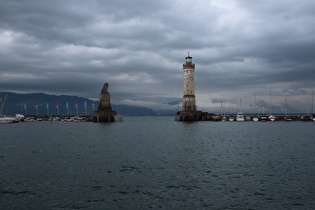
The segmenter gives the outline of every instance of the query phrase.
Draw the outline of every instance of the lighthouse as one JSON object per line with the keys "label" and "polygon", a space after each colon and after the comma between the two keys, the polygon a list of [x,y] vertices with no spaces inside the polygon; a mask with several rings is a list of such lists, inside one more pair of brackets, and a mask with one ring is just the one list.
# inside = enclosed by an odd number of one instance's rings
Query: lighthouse
{"label": "lighthouse", "polygon": [[186,56],[185,58],[186,62],[183,64],[184,82],[184,93],[183,98],[182,111],[178,111],[176,117],[175,115],[175,120],[178,121],[196,121],[203,120],[203,114],[201,111],[197,111],[196,101],[195,96],[194,75],[195,69],[195,65],[192,61],[192,57],[188,54],[187,58]]}
{"label": "lighthouse", "polygon": [[195,69],[195,65],[192,61],[192,57],[188,54],[187,58],[186,56],[185,58],[186,62],[183,64],[184,80],[184,93],[183,98],[182,111],[178,111],[176,115],[174,118],[175,121],[207,121],[214,120],[214,114],[197,110],[195,95],[194,76]]}
{"label": "lighthouse", "polygon": [[195,64],[192,63],[192,57],[189,56],[189,52],[188,55],[185,59],[187,63],[183,64],[184,80],[184,89],[183,102],[182,111],[189,112],[195,112],[196,110],[195,92],[194,87],[194,78]]}

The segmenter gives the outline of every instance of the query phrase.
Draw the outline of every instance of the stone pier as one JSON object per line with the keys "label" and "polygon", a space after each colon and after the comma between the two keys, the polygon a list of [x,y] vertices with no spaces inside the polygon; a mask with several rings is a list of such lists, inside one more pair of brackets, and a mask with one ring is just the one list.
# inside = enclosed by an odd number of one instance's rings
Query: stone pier
{"label": "stone pier", "polygon": [[174,120],[177,121],[212,121],[214,118],[214,114],[206,113],[208,112],[196,111],[192,111],[194,112],[188,111],[180,111],[178,112],[177,113],[175,117],[174,115]]}

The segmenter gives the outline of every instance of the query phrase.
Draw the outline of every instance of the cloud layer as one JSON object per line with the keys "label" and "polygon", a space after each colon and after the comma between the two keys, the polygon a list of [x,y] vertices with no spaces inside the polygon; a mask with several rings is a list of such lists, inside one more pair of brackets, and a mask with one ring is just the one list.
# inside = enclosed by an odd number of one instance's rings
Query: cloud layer
{"label": "cloud layer", "polygon": [[39,92],[76,95],[84,97],[97,98],[101,88],[106,81],[110,84],[109,90],[114,103],[136,104],[156,109],[178,109],[172,102],[181,101],[183,92],[183,78],[182,65],[188,50],[196,65],[195,82],[198,109],[211,112],[220,112],[222,102],[227,110],[235,111],[239,109],[249,112],[268,108],[271,87],[271,102],[277,111],[284,110],[284,102],[287,97],[289,111],[304,112],[311,109],[312,101],[312,92],[315,82],[315,2],[294,0],[264,1],[237,0],[231,1],[198,0],[193,2],[185,0],[159,1],[136,0],[124,1],[119,0],[111,1],[85,0],[49,1],[36,0],[24,1],[11,0],[2,2],[0,8],[0,90],[18,92]]}

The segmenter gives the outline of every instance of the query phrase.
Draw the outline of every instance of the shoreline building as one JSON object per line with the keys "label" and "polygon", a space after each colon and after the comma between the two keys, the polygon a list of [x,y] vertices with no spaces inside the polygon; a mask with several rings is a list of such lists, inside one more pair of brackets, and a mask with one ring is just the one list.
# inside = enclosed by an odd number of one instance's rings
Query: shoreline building
{"label": "shoreline building", "polygon": [[210,118],[214,115],[210,115],[206,112],[202,112],[197,110],[195,92],[194,75],[195,69],[195,65],[192,61],[192,57],[188,54],[187,58],[186,56],[185,58],[186,62],[183,66],[184,78],[184,91],[183,100],[182,111],[177,112],[177,116],[176,114],[175,119],[177,121],[203,121],[210,120]]}

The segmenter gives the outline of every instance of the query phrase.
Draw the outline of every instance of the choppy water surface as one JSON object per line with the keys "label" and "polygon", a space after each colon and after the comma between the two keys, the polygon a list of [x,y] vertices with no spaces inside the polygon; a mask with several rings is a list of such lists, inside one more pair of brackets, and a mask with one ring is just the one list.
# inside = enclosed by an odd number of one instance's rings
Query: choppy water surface
{"label": "choppy water surface", "polygon": [[205,122],[191,123],[175,122],[172,117],[125,117],[124,122],[110,123],[93,123],[41,122],[0,125],[0,203],[1,209],[146,209],[154,208],[175,209],[312,209],[315,204],[315,122]]}

